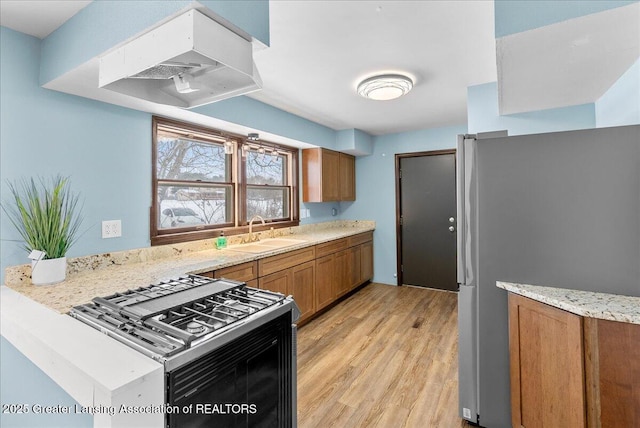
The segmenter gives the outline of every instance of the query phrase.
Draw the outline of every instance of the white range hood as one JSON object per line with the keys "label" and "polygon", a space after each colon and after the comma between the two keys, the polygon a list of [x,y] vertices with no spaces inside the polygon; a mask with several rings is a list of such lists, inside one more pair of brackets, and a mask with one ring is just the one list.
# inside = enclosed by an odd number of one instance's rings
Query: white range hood
{"label": "white range hood", "polygon": [[121,46],[101,57],[99,69],[99,87],[160,104],[189,108],[252,92],[262,88],[262,82],[254,63],[251,42],[196,10],[191,10]]}

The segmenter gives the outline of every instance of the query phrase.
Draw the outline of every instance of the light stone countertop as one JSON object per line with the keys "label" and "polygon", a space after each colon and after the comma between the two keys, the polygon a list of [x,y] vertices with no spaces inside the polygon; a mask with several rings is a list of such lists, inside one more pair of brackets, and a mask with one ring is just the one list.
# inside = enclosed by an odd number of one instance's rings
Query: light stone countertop
{"label": "light stone countertop", "polygon": [[[277,230],[280,237],[305,240],[301,243],[258,254],[240,252],[229,249],[218,250],[213,248],[213,239],[191,243],[171,245],[80,258],[69,260],[70,267],[65,281],[57,284],[45,286],[33,286],[30,282],[26,265],[18,267],[18,273],[7,271],[6,285],[19,293],[60,313],[66,313],[74,306],[86,303],[97,297],[105,296],[135,288],[142,287],[188,274],[198,274],[267,257],[374,230],[376,225],[370,221],[339,221]],[[230,237],[230,246],[238,248],[237,237]]]}
{"label": "light stone countertop", "polygon": [[505,282],[497,281],[496,286],[508,291],[567,311],[581,316],[636,324],[640,324],[640,297],[636,297],[568,289]]}

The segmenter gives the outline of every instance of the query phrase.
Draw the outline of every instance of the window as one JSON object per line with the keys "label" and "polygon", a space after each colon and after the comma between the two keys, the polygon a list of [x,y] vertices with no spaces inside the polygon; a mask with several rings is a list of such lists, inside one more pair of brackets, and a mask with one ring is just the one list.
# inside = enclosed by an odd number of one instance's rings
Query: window
{"label": "window", "polygon": [[279,153],[276,149],[269,153],[259,149],[259,151],[249,150],[246,154],[246,199],[247,207],[245,220],[249,220],[257,214],[266,219],[285,219],[289,217],[288,178],[287,156]]}
{"label": "window", "polygon": [[246,232],[250,219],[258,215],[269,223],[268,227],[283,227],[297,225],[297,149],[276,145],[266,142],[247,141],[244,137],[170,120],[153,117],[153,190],[154,198],[152,206],[151,237],[152,245],[186,241],[218,236],[222,230],[228,235]]}

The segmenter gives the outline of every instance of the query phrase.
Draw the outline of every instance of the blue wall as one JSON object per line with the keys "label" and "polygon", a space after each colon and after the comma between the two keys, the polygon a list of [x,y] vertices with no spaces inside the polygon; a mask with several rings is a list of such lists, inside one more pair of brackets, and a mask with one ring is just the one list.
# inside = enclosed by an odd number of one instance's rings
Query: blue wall
{"label": "blue wall", "polygon": [[[2,27],[0,41],[2,60],[0,64],[0,123],[0,178],[1,200],[6,201],[9,196],[6,181],[33,176],[49,177],[58,174],[70,177],[73,191],[82,193],[84,221],[81,229],[84,233],[76,245],[68,252],[70,257],[149,246],[149,215],[151,184],[151,118],[149,114],[44,89],[38,83],[40,40]],[[3,278],[5,266],[29,262],[25,253],[17,242],[18,234],[0,211],[1,263]],[[122,219],[123,238],[105,240],[101,238],[101,220]]]}
{"label": "blue wall", "polygon": [[640,58],[633,66],[629,68],[595,104],[596,118],[597,127],[605,127],[640,124]]}
{"label": "blue wall", "polygon": [[75,408],[76,401],[33,363],[28,359],[3,337],[0,337],[0,386],[0,395],[3,404],[25,404],[30,412],[26,414],[8,413],[0,412],[0,426],[8,428],[41,428],[54,427],[77,428],[88,428],[93,427],[93,417],[89,414],[34,414],[32,405],[47,406],[62,406]]}
{"label": "blue wall", "polygon": [[465,125],[451,127],[431,129],[373,137],[373,155],[356,158],[356,202],[342,202],[340,206],[342,218],[356,220],[363,219],[376,221],[376,230],[374,234],[374,281],[389,284],[398,284],[395,276],[397,269],[396,256],[395,201],[395,154],[456,148],[457,134],[467,133]]}
{"label": "blue wall", "polygon": [[501,116],[498,109],[498,97],[497,82],[469,87],[467,93],[467,105],[468,127],[469,133],[487,132],[507,129],[510,135],[517,135],[595,128],[595,104],[589,104],[524,113]]}
{"label": "blue wall", "polygon": [[336,131],[327,127],[308,120],[245,96],[240,96],[227,99],[192,109],[193,112],[207,116],[269,132],[285,137],[332,149],[334,148],[336,139]]}

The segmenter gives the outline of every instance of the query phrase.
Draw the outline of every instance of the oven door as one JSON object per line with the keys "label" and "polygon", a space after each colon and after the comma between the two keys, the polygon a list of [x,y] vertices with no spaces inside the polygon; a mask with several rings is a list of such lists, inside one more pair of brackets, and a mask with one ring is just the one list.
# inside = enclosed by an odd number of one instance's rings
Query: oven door
{"label": "oven door", "polygon": [[280,316],[262,324],[218,348],[184,365],[166,373],[166,389],[167,404],[179,408],[178,412],[167,414],[167,426],[172,428],[225,427],[295,427],[296,413],[296,375],[295,348],[296,330],[290,311]]}

